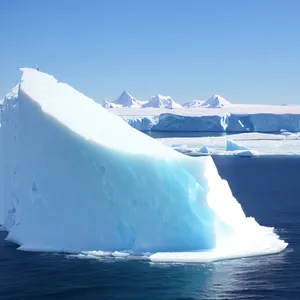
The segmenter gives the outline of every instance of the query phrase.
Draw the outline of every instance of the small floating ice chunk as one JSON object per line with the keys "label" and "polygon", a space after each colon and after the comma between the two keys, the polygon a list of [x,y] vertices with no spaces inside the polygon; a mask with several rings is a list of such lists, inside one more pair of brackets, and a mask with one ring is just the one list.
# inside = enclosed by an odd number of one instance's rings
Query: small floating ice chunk
{"label": "small floating ice chunk", "polygon": [[124,252],[114,251],[112,254],[113,257],[126,257],[130,256],[130,254],[126,252]]}
{"label": "small floating ice chunk", "polygon": [[242,145],[232,140],[228,139],[226,139],[226,150],[228,151],[245,150],[251,150],[245,146]]}

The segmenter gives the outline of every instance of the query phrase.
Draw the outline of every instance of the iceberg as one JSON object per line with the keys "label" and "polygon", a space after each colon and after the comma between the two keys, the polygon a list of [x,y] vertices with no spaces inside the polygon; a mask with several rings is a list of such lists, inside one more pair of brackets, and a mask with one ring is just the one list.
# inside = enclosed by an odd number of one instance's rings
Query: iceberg
{"label": "iceberg", "polygon": [[[148,131],[193,132],[259,132],[263,133],[280,132],[283,128],[291,133],[300,131],[300,112],[298,108],[294,109],[294,108],[287,112],[267,112],[263,113],[259,112],[247,113],[234,113],[226,111],[221,115],[202,112],[204,108],[199,110],[195,108],[194,109],[176,110],[176,114],[163,112],[153,116],[146,116],[141,113],[137,116],[121,116],[133,127],[139,130]],[[139,125],[143,123],[148,125],[140,129]],[[191,115],[191,110],[194,113]]]}
{"label": "iceberg", "polygon": [[197,152],[205,154],[209,154],[210,152],[208,148],[204,145],[200,148],[196,150],[198,151]]}
{"label": "iceberg", "polygon": [[151,253],[149,259],[153,261],[183,261],[204,262],[222,259],[274,253],[282,251],[288,246],[272,229],[261,226],[252,217],[246,217],[241,206],[233,196],[226,181],[221,179],[211,157],[207,156],[198,158],[186,156],[172,149],[134,129],[120,118],[66,84],[57,81],[54,77],[33,69],[24,68],[21,83],[5,97],[1,117],[1,150],[0,154],[1,180],[1,196],[4,224],[8,232],[7,239],[19,245],[21,250],[105,253],[118,256],[128,256],[120,253]]}
{"label": "iceberg", "polygon": [[229,151],[246,150],[251,150],[245,146],[242,145],[230,139],[226,139],[226,150]]}

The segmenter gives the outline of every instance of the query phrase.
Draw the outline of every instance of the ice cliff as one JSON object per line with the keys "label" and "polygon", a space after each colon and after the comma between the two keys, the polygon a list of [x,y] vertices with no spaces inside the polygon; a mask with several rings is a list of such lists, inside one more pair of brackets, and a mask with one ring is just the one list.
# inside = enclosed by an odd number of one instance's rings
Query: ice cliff
{"label": "ice cliff", "polygon": [[192,158],[179,153],[134,129],[120,118],[66,84],[59,82],[52,76],[30,69],[23,69],[22,82],[5,98],[1,115],[1,150],[0,154],[1,182],[1,200],[4,224],[9,232],[7,239],[20,245],[22,250],[68,251],[73,252],[99,250],[105,251],[158,252],[149,257],[154,261],[206,261],[279,252],[287,246],[271,229],[259,226],[253,218],[247,218],[240,205],[232,195],[228,184],[220,178],[211,157]]}
{"label": "ice cliff", "polygon": [[283,130],[294,132],[300,132],[300,113],[257,113],[247,114],[227,113],[223,115],[188,115],[165,113],[154,116],[122,116],[132,127],[142,131],[176,131],[195,132],[199,131],[206,132],[279,132]]}

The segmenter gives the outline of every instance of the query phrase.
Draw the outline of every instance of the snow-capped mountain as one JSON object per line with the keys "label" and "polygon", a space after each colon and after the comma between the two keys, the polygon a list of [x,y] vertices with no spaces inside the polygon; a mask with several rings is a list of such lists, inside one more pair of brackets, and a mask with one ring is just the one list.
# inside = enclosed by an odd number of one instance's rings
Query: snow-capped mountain
{"label": "snow-capped mountain", "polygon": [[172,109],[176,109],[181,107],[181,105],[176,103],[170,96],[163,96],[159,94],[155,96],[151,96],[148,101],[144,104],[141,106],[144,108],[163,108]]}
{"label": "snow-capped mountain", "polygon": [[131,107],[136,108],[141,107],[140,102],[137,100],[131,95],[126,91],[123,91],[121,95],[114,101],[113,102],[114,104],[121,105],[123,107]]}
{"label": "snow-capped mountain", "polygon": [[233,104],[231,103],[222,97],[218,95],[214,95],[202,103],[201,107],[212,108],[220,108],[225,106],[229,106]]}
{"label": "snow-capped mountain", "polygon": [[191,100],[193,101],[186,102],[186,103],[182,105],[182,107],[187,108],[197,108],[201,107],[204,101],[200,100]]}

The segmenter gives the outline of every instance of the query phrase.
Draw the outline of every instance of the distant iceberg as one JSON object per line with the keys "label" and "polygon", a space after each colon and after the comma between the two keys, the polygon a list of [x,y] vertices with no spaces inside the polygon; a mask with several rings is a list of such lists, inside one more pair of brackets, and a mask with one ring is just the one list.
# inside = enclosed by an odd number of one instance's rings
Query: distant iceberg
{"label": "distant iceberg", "polygon": [[124,119],[133,127],[139,130],[146,131],[161,131],[194,132],[276,132],[280,132],[283,128],[290,132],[300,132],[300,112],[296,111],[291,113],[275,113],[271,112],[255,113],[237,113],[225,112],[219,115],[210,113],[206,114],[202,111],[197,115],[197,109],[188,110],[194,112],[194,115],[185,114],[186,112],[179,109],[175,113],[163,112],[152,116],[140,114],[136,116],[123,116]]}
{"label": "distant iceberg", "polygon": [[4,225],[9,232],[7,239],[20,245],[19,249],[41,251],[91,252],[126,257],[128,253],[139,253],[150,252],[150,261],[208,262],[217,260],[281,252],[288,245],[274,233],[273,229],[261,226],[252,218],[246,218],[241,206],[232,195],[227,182],[221,179],[211,157],[192,158],[179,153],[131,127],[120,118],[66,84],[59,82],[52,76],[32,69],[23,69],[22,81],[13,92],[6,96],[1,114],[1,144],[0,161],[2,190],[0,199],[4,214]]}

